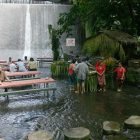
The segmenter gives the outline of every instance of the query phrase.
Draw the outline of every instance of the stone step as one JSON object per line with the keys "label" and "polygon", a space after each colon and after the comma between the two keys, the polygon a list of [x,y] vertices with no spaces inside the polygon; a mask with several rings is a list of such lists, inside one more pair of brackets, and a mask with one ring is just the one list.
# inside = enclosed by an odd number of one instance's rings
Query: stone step
{"label": "stone step", "polygon": [[90,133],[89,129],[82,127],[78,127],[76,128],[65,129],[64,132],[64,139],[67,140],[90,140]]}

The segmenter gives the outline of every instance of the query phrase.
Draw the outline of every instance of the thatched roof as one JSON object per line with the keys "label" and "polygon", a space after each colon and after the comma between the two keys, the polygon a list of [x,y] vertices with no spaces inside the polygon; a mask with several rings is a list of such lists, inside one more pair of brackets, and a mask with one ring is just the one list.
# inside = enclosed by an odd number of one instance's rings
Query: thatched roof
{"label": "thatched roof", "polygon": [[115,40],[123,44],[137,44],[137,39],[129,34],[118,30],[105,30],[103,31],[102,32],[102,33]]}

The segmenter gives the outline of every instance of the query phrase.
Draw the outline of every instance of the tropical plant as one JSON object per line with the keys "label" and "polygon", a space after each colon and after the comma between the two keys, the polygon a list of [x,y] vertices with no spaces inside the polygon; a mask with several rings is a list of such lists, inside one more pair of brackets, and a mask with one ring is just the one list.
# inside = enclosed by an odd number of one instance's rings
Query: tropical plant
{"label": "tropical plant", "polygon": [[97,83],[98,85],[97,80],[97,74],[95,73],[89,73],[85,82],[85,88],[86,92],[92,93],[97,91]]}
{"label": "tropical plant", "polygon": [[53,77],[60,78],[68,77],[68,70],[69,64],[67,62],[63,61],[56,61],[52,63],[51,66],[51,72]]}

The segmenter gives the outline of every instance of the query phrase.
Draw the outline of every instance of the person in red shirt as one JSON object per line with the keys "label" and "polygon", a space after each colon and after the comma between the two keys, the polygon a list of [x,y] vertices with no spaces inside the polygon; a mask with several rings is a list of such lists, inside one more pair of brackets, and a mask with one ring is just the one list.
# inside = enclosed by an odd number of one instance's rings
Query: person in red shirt
{"label": "person in red shirt", "polygon": [[70,90],[76,90],[76,87],[75,89],[76,85],[76,77],[75,68],[75,64],[76,60],[74,58],[69,66],[68,71],[68,72],[70,83]]}
{"label": "person in red shirt", "polygon": [[105,76],[106,66],[102,61],[98,61],[96,64],[95,68],[97,73],[98,84],[100,89],[98,90],[100,91],[104,91],[105,93],[105,87],[106,83]]}
{"label": "person in red shirt", "polygon": [[126,69],[122,66],[121,62],[119,62],[118,67],[113,71],[116,72],[117,76],[116,74],[117,86],[117,90],[118,92],[122,91],[122,88],[125,78]]}

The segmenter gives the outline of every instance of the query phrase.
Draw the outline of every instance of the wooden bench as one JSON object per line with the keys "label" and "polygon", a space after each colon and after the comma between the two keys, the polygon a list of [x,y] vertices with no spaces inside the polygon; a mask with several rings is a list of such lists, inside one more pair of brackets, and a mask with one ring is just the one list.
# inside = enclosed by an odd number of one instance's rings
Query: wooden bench
{"label": "wooden bench", "polygon": [[[40,77],[31,77],[27,78],[13,78],[9,80],[16,81],[27,80],[40,79],[42,78]],[[8,82],[7,79],[6,82]]]}
{"label": "wooden bench", "polygon": [[[55,87],[46,87],[48,88],[34,89],[23,90],[13,91],[0,93],[0,96],[6,96],[19,94],[22,95],[20,94],[25,94],[29,93],[29,94],[38,92],[45,91],[47,91],[48,94],[48,91],[53,91],[53,94],[55,92],[57,88]],[[45,93],[46,92],[44,92],[44,93]]]}
{"label": "wooden bench", "polygon": [[[32,79],[28,80],[16,81],[7,82],[3,82],[0,84],[0,88],[8,88],[6,89],[12,88],[23,87],[27,86],[31,86],[35,87],[33,89],[23,90],[12,91],[0,93],[0,96],[6,96],[8,100],[8,96],[11,95],[19,94],[32,93],[43,91],[47,91],[47,94],[50,89],[54,93],[56,89],[56,87],[48,87],[48,84],[54,82],[55,82],[55,80],[51,78],[40,78],[38,79]],[[40,88],[40,84],[44,84],[44,87]],[[39,88],[38,86],[39,84]]]}
{"label": "wooden bench", "polygon": [[27,71],[25,72],[6,72],[6,75],[9,77],[24,76],[29,76],[38,75],[42,73],[38,71]]}

